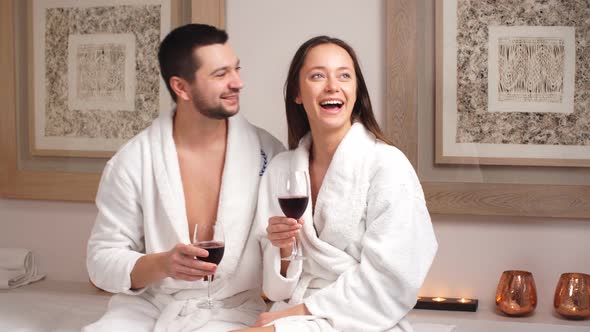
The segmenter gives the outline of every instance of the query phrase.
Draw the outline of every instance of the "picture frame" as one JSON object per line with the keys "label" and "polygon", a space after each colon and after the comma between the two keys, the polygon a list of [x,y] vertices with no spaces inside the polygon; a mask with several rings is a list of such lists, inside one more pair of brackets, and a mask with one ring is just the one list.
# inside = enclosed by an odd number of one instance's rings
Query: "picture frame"
{"label": "picture frame", "polygon": [[[488,6],[457,0],[446,0],[437,5],[436,19],[441,23],[436,26],[437,41],[436,56],[441,62],[437,70],[438,82],[444,82],[437,86],[436,124],[436,163],[444,164],[590,167],[590,137],[586,133],[590,126],[590,110],[585,106],[590,90],[584,82],[585,78],[584,70],[590,66],[590,58],[582,54],[585,43],[579,39],[589,40],[590,24],[581,16],[563,5],[542,3],[519,3],[503,6]],[[580,15],[584,15],[585,11],[578,9]]]}
{"label": "picture frame", "polygon": [[[588,169],[583,167],[574,168],[565,166],[540,167],[506,166],[487,165],[476,163],[457,165],[436,163],[435,106],[441,103],[441,95],[434,93],[445,83],[437,73],[442,65],[441,58],[435,55],[435,49],[442,47],[440,36],[435,33],[440,31],[441,19],[436,14],[446,2],[436,0],[421,2],[409,0],[394,0],[386,2],[386,86],[387,94],[385,120],[385,132],[399,149],[403,151],[415,168],[421,181],[430,214],[545,217],[560,218],[578,218],[587,220],[590,215],[590,186],[587,182],[574,183],[577,178],[588,179]],[[486,172],[503,172],[504,178],[496,181],[494,176],[485,176]],[[534,181],[521,179],[530,172],[538,176]],[[479,176],[467,178],[469,171],[476,172]],[[440,176],[447,171],[456,171],[450,176]]]}
{"label": "picture frame", "polygon": [[165,85],[158,72],[157,46],[171,28],[171,0],[90,0],[86,1],[66,0],[38,0],[29,2],[32,29],[28,39],[32,42],[32,66],[30,114],[30,148],[33,156],[110,157],[125,142],[151,123],[158,113],[168,111],[172,102]]}
{"label": "picture frame", "polygon": [[[18,22],[14,13],[20,1],[16,0],[0,1],[0,70],[8,78],[0,81],[0,97],[3,102],[0,111],[0,197],[4,198],[94,202],[102,168],[107,159],[92,157],[75,157],[76,161],[83,163],[97,163],[92,167],[81,166],[70,158],[63,156],[50,158],[45,156],[34,158],[38,160],[55,159],[66,164],[58,167],[52,164],[46,167],[24,167],[25,154],[30,154],[27,144],[28,132],[19,129],[19,123],[28,110],[25,106],[27,98],[19,97],[27,87],[22,81],[29,81],[31,77],[17,71],[17,65],[21,59],[17,59],[16,51],[18,42],[16,39]],[[186,13],[186,20],[202,22],[223,27],[224,8],[223,0],[213,0],[201,1],[197,0],[183,1],[171,0],[173,20],[180,19],[182,12]]]}

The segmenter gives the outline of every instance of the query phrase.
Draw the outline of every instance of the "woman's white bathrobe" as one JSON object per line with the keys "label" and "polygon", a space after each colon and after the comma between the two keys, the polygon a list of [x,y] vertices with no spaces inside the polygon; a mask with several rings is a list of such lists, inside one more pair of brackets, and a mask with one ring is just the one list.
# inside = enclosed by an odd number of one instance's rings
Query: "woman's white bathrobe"
{"label": "woman's white bathrobe", "polygon": [[265,131],[253,126],[238,114],[228,120],[228,138],[217,215],[218,223],[224,224],[226,249],[212,285],[212,297],[225,300],[225,308],[214,313],[195,307],[194,300],[206,297],[206,281],[188,282],[167,278],[145,289],[130,290],[130,274],[137,260],[146,254],[168,251],[178,243],[190,243],[184,196],[176,150],[172,134],[172,115],[169,111],[154,121],[151,126],[132,139],[107,163],[102,176],[96,200],[98,215],[88,243],[87,266],[91,280],[100,288],[115,293],[103,318],[84,330],[89,331],[165,331],[219,331],[223,328],[232,328],[250,326],[265,308],[261,296],[261,257],[258,242],[250,236],[256,206],[259,181],[271,157],[284,149],[281,143]]}
{"label": "woman's white bathrobe", "polygon": [[278,320],[274,323],[277,332],[296,331],[412,331],[411,325],[404,317],[415,305],[417,295],[437,251],[437,244],[421,186],[413,168],[401,151],[378,140],[359,123],[355,122],[338,147],[323,180],[317,198],[313,215],[311,202],[302,218],[306,221],[300,235],[299,245],[306,260],[291,262],[285,279],[280,275],[279,250],[267,240],[265,229],[269,217],[282,215],[273,187],[277,172],[288,169],[309,170],[310,134],[302,139],[297,149],[279,154],[273,159],[261,183],[256,222],[258,235],[264,254],[264,291],[269,298],[276,301],[288,299],[288,304],[279,302],[277,310],[303,302],[314,316],[297,316]]}

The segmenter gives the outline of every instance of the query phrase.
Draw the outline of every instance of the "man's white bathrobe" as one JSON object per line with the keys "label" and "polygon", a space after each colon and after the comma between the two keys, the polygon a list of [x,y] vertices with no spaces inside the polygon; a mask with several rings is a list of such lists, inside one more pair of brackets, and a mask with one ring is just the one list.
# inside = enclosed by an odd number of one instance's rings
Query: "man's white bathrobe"
{"label": "man's white bathrobe", "polygon": [[253,126],[238,114],[228,120],[228,138],[216,221],[223,224],[225,231],[225,254],[212,283],[212,297],[225,301],[225,308],[214,312],[196,308],[194,301],[206,297],[206,281],[188,282],[167,278],[145,289],[131,290],[130,274],[137,260],[146,254],[168,251],[179,243],[190,243],[183,188],[180,175],[178,158],[172,134],[172,113],[162,115],[149,127],[128,142],[107,164],[103,173],[96,200],[98,215],[88,243],[87,266],[92,283],[103,289],[115,293],[103,318],[84,330],[89,331],[219,331],[251,325],[265,308],[261,295],[261,258],[259,244],[250,234],[256,206],[259,181],[272,157],[284,149],[281,143],[265,131]]}
{"label": "man's white bathrobe", "polygon": [[311,199],[303,218],[305,222],[300,237],[299,245],[306,260],[291,262],[285,279],[280,275],[279,250],[266,239],[265,228],[269,217],[282,215],[274,189],[277,172],[288,169],[309,170],[310,134],[302,139],[297,149],[279,154],[273,159],[261,183],[256,222],[258,235],[264,254],[264,291],[269,298],[276,301],[288,299],[288,303],[278,302],[273,309],[277,310],[303,302],[314,316],[297,316],[277,320],[274,325],[277,332],[292,331],[412,331],[410,324],[404,317],[414,306],[418,292],[430,267],[437,250],[437,244],[421,186],[413,168],[405,156],[396,148],[379,141],[360,123],[355,122],[338,147],[323,180],[312,215]]}

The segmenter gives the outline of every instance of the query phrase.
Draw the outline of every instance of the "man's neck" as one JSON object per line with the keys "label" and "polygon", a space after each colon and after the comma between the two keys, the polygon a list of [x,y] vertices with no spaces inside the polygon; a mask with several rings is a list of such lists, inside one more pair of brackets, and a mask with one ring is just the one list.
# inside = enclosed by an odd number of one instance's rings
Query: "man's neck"
{"label": "man's neck", "polygon": [[193,108],[178,106],[174,117],[173,126],[173,135],[175,144],[178,149],[195,151],[196,150],[209,149],[218,146],[225,146],[227,134],[227,119],[212,119],[203,115]]}

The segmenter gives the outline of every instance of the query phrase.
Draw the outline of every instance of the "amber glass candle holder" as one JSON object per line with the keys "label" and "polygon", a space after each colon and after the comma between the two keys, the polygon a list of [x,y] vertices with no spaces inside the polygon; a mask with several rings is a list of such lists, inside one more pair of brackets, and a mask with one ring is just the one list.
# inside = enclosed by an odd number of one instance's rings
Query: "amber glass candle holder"
{"label": "amber glass candle holder", "polygon": [[563,273],[560,277],[556,287],[554,298],[554,307],[557,313],[569,319],[584,319],[590,317],[590,275],[581,273]]}
{"label": "amber glass candle holder", "polygon": [[496,305],[499,310],[509,316],[523,316],[533,312],[537,304],[537,295],[535,283],[531,272],[515,270],[503,271],[496,292]]}

